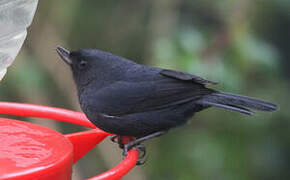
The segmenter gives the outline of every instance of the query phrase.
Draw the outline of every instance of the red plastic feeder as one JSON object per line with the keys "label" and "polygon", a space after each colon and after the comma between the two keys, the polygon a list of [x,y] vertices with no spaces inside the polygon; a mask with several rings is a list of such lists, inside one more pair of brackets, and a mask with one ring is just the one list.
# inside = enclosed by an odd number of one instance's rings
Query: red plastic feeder
{"label": "red plastic feeder", "polygon": [[[15,179],[19,179],[24,180],[28,179],[55,180],[67,180],[71,179],[72,169],[72,165],[110,134],[107,133],[97,128],[81,113],[63,109],[36,105],[4,102],[0,102],[0,114],[45,118],[55,120],[68,122],[92,128],[92,130],[64,135],[45,127],[27,122],[4,118],[0,118],[0,179],[6,180]],[[138,150],[132,149],[121,163],[106,172],[88,179],[93,180],[120,179],[132,169],[136,164],[138,157]]]}

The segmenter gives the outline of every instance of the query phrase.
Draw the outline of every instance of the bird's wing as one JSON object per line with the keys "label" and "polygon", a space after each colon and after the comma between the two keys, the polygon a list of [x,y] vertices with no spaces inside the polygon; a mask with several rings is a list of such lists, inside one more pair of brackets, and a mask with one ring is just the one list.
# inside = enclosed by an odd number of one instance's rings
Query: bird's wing
{"label": "bird's wing", "polygon": [[210,81],[202,78],[198,76],[187,73],[182,72],[173,70],[165,69],[164,69],[160,71],[160,75],[161,74],[168,77],[173,78],[180,80],[187,81],[193,81],[193,82],[205,85],[210,84],[217,84],[217,82]]}
{"label": "bird's wing", "polygon": [[143,112],[164,108],[183,103],[196,99],[202,96],[211,92],[211,90],[207,89],[202,85],[197,83],[191,83],[183,81],[178,81],[175,79],[167,78],[163,78],[157,81],[147,81],[133,82],[119,81],[112,84],[106,87],[100,89],[96,91],[91,90],[91,92],[86,92],[87,109],[89,107],[91,111],[95,111],[97,112],[115,116],[116,115],[122,115],[134,113]]}

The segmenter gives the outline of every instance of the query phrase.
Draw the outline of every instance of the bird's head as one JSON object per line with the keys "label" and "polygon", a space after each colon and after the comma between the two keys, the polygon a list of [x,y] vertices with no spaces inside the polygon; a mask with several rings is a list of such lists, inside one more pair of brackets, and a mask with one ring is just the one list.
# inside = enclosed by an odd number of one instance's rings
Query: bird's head
{"label": "bird's head", "polygon": [[80,86],[88,84],[91,80],[95,78],[97,75],[96,73],[99,68],[97,67],[101,66],[97,59],[96,55],[93,55],[92,50],[86,49],[75,51],[70,51],[60,46],[59,45],[56,49],[57,52],[63,61],[68,65],[69,65],[72,71],[73,77],[77,86]]}
{"label": "bird's head", "polygon": [[70,66],[72,71],[73,77],[78,88],[85,86],[91,82],[96,81],[100,86],[105,83],[109,83],[118,79],[128,64],[129,63],[134,63],[114,55],[100,50],[94,49],[83,49],[75,51],[70,51],[60,46],[57,46],[56,50],[64,62]]}

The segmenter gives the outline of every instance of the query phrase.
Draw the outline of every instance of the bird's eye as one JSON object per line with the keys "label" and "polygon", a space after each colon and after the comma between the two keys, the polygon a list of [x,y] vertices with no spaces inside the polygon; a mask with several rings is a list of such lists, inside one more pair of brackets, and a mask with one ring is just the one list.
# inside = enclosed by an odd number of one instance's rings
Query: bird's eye
{"label": "bird's eye", "polygon": [[87,61],[81,60],[78,65],[79,65],[79,68],[82,69],[86,67],[87,63]]}

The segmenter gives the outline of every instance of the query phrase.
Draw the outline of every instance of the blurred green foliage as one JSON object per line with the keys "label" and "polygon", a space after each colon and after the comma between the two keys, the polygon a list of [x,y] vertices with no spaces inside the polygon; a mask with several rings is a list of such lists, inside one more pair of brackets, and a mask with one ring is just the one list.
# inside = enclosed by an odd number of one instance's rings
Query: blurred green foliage
{"label": "blurred green foliage", "polygon": [[[173,130],[168,134],[160,138],[147,143],[148,153],[149,158],[146,164],[138,169],[146,169],[141,175],[144,179],[180,179],[184,180],[213,179],[231,180],[256,179],[290,179],[290,116],[288,104],[290,99],[289,90],[289,79],[290,18],[289,13],[290,1],[284,0],[273,1],[267,0],[258,0],[254,1],[244,0],[224,0],[216,1],[204,0],[156,1],[152,0],[120,1],[107,0],[105,1],[81,0],[61,1],[41,1],[24,47],[14,66],[10,68],[0,90],[1,100],[36,103],[61,107],[74,108],[77,102],[70,75],[64,64],[60,63],[53,49],[58,44],[62,44],[66,47],[73,49],[86,48],[99,48],[123,56],[141,63],[160,67],[177,69],[195,74],[220,83],[213,88],[226,91],[248,95],[268,100],[278,104],[280,109],[277,113],[258,113],[251,117],[218,109],[209,109],[197,114],[187,125]],[[100,153],[90,153],[91,157],[98,156],[97,162],[87,159],[82,161],[83,178],[93,176],[96,166],[100,169],[107,168],[105,157],[100,157]],[[74,128],[66,124],[61,126],[64,132]]]}

